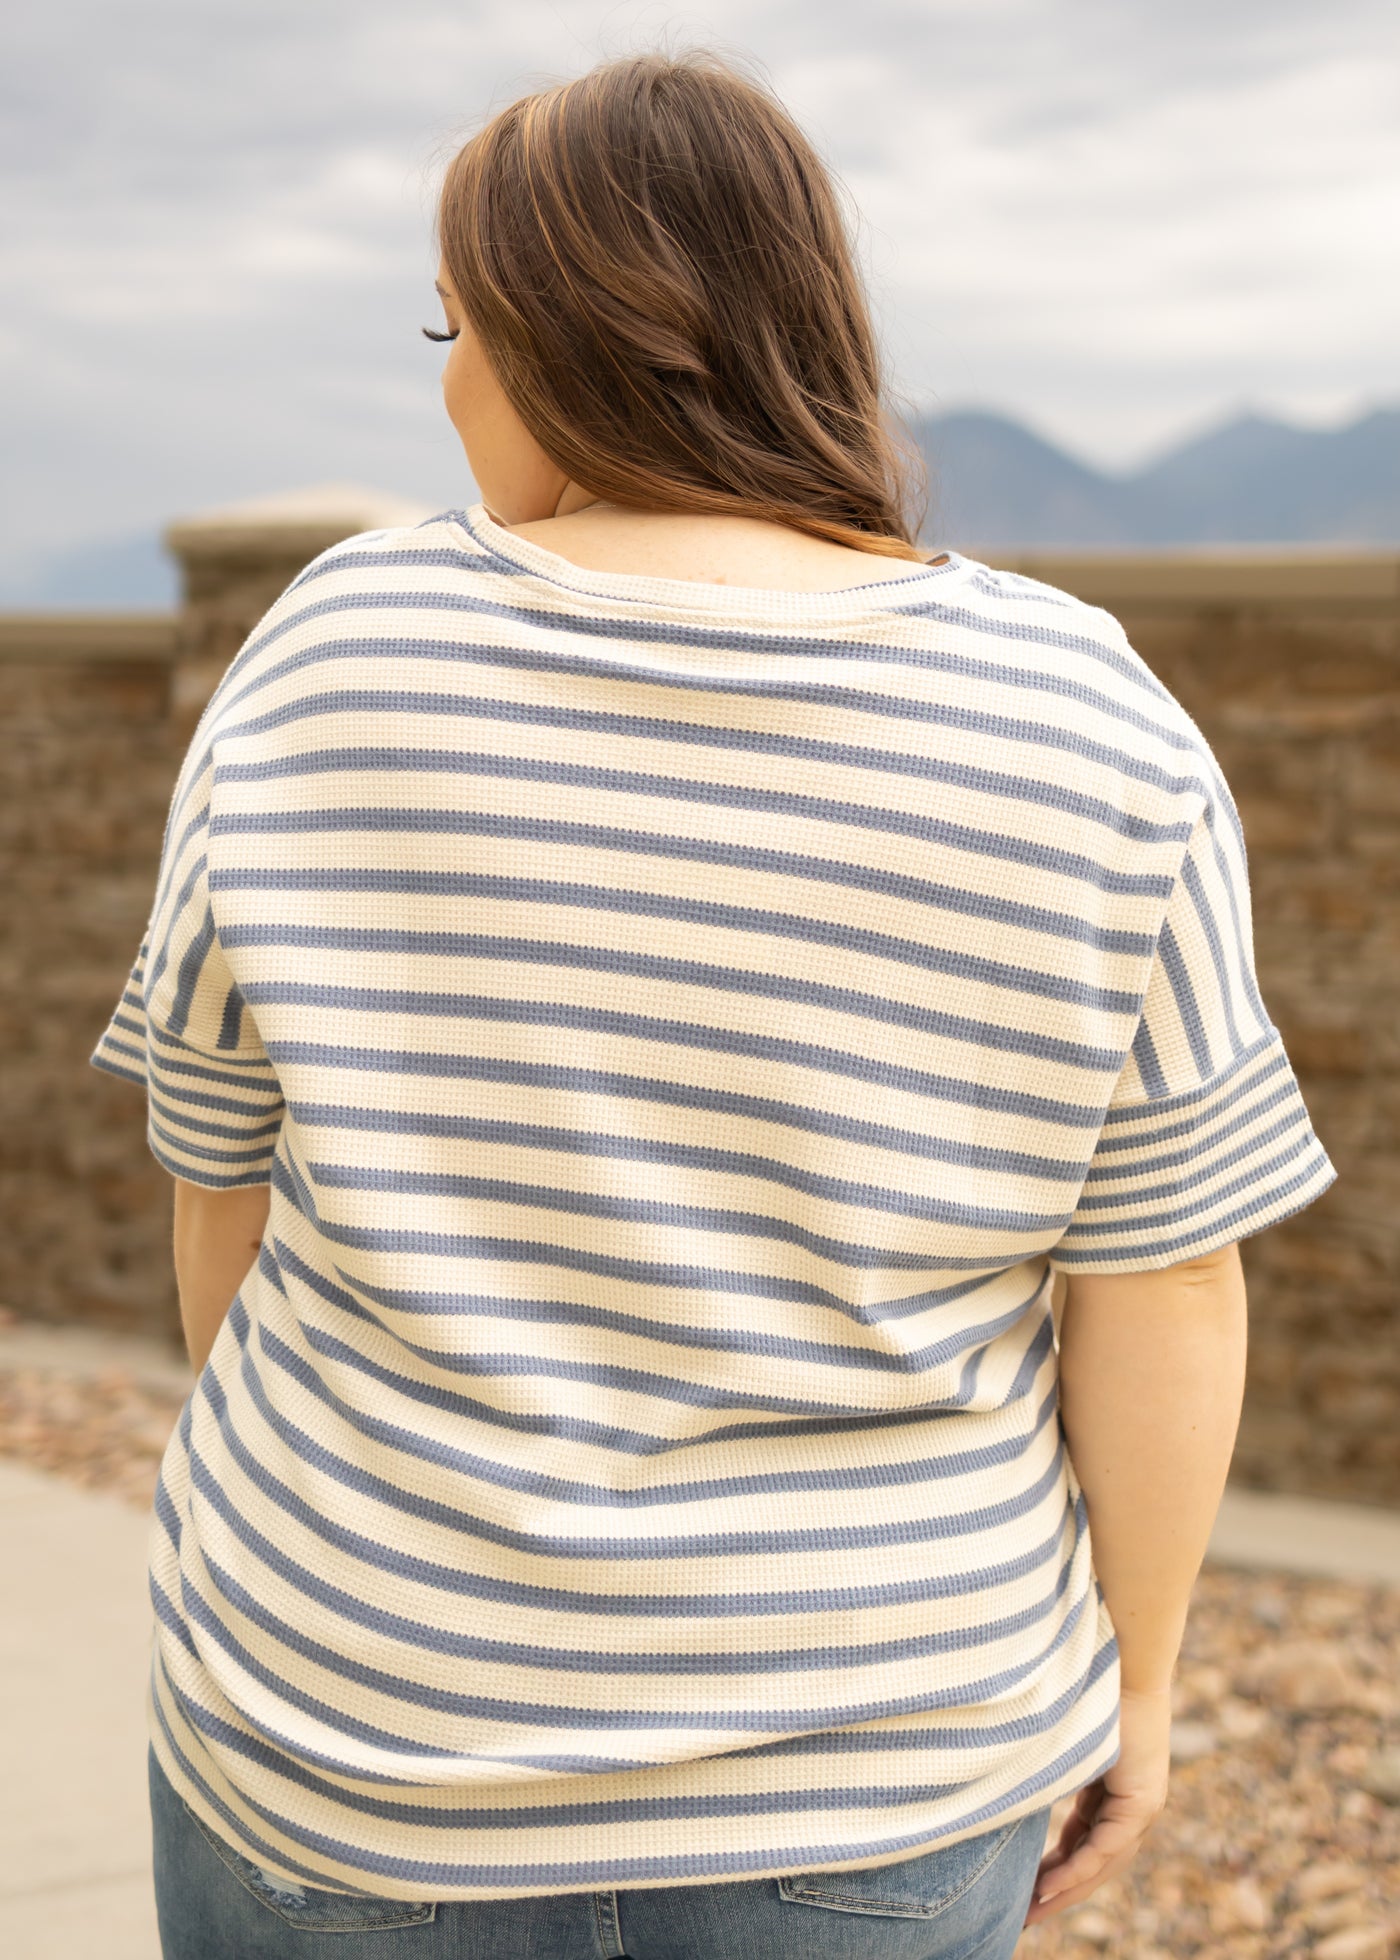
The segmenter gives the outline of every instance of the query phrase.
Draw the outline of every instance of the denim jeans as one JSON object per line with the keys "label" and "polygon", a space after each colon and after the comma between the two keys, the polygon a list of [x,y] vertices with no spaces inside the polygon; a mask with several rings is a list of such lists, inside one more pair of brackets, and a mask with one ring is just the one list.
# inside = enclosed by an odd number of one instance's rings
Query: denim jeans
{"label": "denim jeans", "polygon": [[888,1866],[741,1881],[434,1904],[359,1897],[274,1882],[201,1822],[173,1789],[151,1750],[148,1759],[154,1845],[154,1877],[163,1960],[485,1960],[1010,1960],[1021,1931],[1047,1835],[1049,1809],[974,1837]]}

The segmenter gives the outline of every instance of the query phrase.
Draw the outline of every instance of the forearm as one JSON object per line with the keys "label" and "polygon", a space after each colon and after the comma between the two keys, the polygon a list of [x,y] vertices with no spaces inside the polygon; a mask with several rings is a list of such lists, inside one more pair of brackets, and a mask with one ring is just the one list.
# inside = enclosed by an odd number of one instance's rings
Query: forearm
{"label": "forearm", "polygon": [[1205,1553],[1233,1452],[1242,1402],[1247,1337],[1245,1290],[1236,1247],[1156,1272],[1071,1276],[1060,1327],[1060,1409],[1071,1460],[1085,1496],[1096,1572],[1118,1637],[1122,1688],[1149,1694],[1168,1687],[1182,1638],[1191,1591]]}
{"label": "forearm", "polygon": [[194,1373],[200,1374],[235,1295],[257,1254],[269,1213],[271,1187],[265,1184],[217,1191],[176,1178],[174,1200],[173,1249],[182,1324]]}

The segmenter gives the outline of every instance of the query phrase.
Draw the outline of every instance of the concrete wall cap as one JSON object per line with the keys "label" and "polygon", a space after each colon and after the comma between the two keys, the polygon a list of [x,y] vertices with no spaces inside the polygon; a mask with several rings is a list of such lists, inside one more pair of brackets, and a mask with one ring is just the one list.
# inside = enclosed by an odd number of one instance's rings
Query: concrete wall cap
{"label": "concrete wall cap", "polygon": [[97,612],[0,614],[0,661],[14,663],[55,660],[168,661],[174,658],[179,624],[176,613]]}
{"label": "concrete wall cap", "polygon": [[1379,548],[1278,544],[1101,551],[1044,548],[968,550],[965,555],[1063,589],[1093,604],[1173,611],[1236,605],[1291,609],[1302,603],[1385,605],[1400,601],[1400,553]]}
{"label": "concrete wall cap", "polygon": [[231,543],[283,533],[323,533],[332,538],[351,536],[363,531],[401,525],[415,525],[434,515],[441,506],[420,503],[352,483],[329,483],[304,487],[201,511],[167,525],[162,535],[168,547],[180,554],[218,548],[226,540]]}

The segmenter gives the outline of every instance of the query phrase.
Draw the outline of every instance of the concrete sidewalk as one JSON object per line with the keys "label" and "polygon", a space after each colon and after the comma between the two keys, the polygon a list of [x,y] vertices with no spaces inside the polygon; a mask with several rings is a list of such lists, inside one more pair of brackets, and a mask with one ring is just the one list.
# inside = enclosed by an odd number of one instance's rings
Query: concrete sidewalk
{"label": "concrete sidewalk", "polygon": [[[0,1949],[6,1960],[65,1960],[95,1952],[104,1960],[160,1960],[151,1884],[144,1706],[151,1623],[145,1576],[148,1521],[143,1509],[0,1459],[0,1569],[6,1574],[6,1607],[0,1619],[0,1731],[6,1738],[6,1775],[0,1783]],[[1219,1563],[1400,1586],[1400,1513],[1230,1489],[1221,1507],[1209,1556]],[[116,1365],[150,1381],[189,1388],[189,1369],[165,1348],[76,1330],[0,1328],[0,1366],[49,1368],[90,1375]]]}
{"label": "concrete sidewalk", "polygon": [[147,1518],[137,1507],[9,1462],[0,1462],[0,1561],[8,1604],[0,1618],[0,1731],[5,1737],[5,1773],[0,1782],[0,1949],[7,1960],[65,1960],[91,1954],[106,1960],[159,1960],[151,1879],[144,1704],[151,1621],[145,1575]]}

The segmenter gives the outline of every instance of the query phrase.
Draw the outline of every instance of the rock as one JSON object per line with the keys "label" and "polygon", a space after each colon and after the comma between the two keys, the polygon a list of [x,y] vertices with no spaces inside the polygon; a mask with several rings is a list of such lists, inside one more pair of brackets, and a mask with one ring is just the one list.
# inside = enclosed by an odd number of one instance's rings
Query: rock
{"label": "rock", "polygon": [[1266,1708],[1234,1697],[1227,1697],[1219,1706],[1216,1717],[1222,1738],[1231,1742],[1250,1742],[1259,1737],[1269,1727],[1270,1717]]}
{"label": "rock", "polygon": [[1368,1693],[1349,1671],[1335,1641],[1300,1641],[1285,1644],[1253,1658],[1238,1671],[1234,1685],[1243,1695],[1272,1701],[1293,1712],[1315,1714],[1361,1707],[1370,1713]]}
{"label": "rock", "polygon": [[1393,1951],[1394,1942],[1391,1929],[1381,1923],[1368,1926],[1356,1926],[1331,1934],[1313,1947],[1313,1960],[1387,1960]]}
{"label": "rock", "polygon": [[1374,1820],[1380,1813],[1379,1801],[1360,1788],[1349,1792],[1343,1799],[1339,1807],[1339,1816],[1354,1823]]}
{"label": "rock", "polygon": [[1188,1762],[1209,1754],[1217,1748],[1217,1732],[1212,1726],[1198,1722],[1174,1719],[1170,1727],[1170,1754],[1172,1762]]}
{"label": "rock", "polygon": [[1292,1890],[1296,1899],[1307,1904],[1359,1890],[1366,1884],[1366,1872],[1357,1864],[1333,1859],[1308,1866],[1293,1881]]}
{"label": "rock", "polygon": [[1218,1888],[1212,1902],[1211,1921],[1216,1930],[1226,1932],[1236,1929],[1263,1931],[1271,1922],[1273,1917],[1271,1904],[1254,1878],[1244,1877]]}
{"label": "rock", "polygon": [[1362,1893],[1350,1892],[1317,1902],[1306,1909],[1303,1916],[1309,1931],[1319,1935],[1332,1933],[1344,1927],[1351,1927],[1370,1923],[1374,1917],[1373,1907]]}
{"label": "rock", "polygon": [[1400,1746],[1381,1749],[1373,1756],[1361,1771],[1359,1780],[1363,1790],[1389,1804],[1400,1804]]}
{"label": "rock", "polygon": [[1346,1626],[1354,1612],[1354,1604],[1349,1595],[1320,1588],[1299,1602],[1298,1617],[1308,1626],[1319,1630],[1332,1631]]}
{"label": "rock", "polygon": [[1372,1753],[1365,1743],[1344,1742],[1329,1750],[1324,1759],[1327,1769],[1335,1774],[1341,1783],[1355,1781],[1365,1769]]}
{"label": "rock", "polygon": [[1183,1707],[1212,1706],[1219,1702],[1228,1690],[1229,1680],[1225,1670],[1217,1666],[1197,1664],[1183,1673],[1176,1686],[1180,1691]]}
{"label": "rock", "polygon": [[1073,1910],[1064,1917],[1064,1929],[1067,1934],[1097,1946],[1106,1946],[1115,1938],[1115,1925],[1106,1914],[1089,1903]]}

